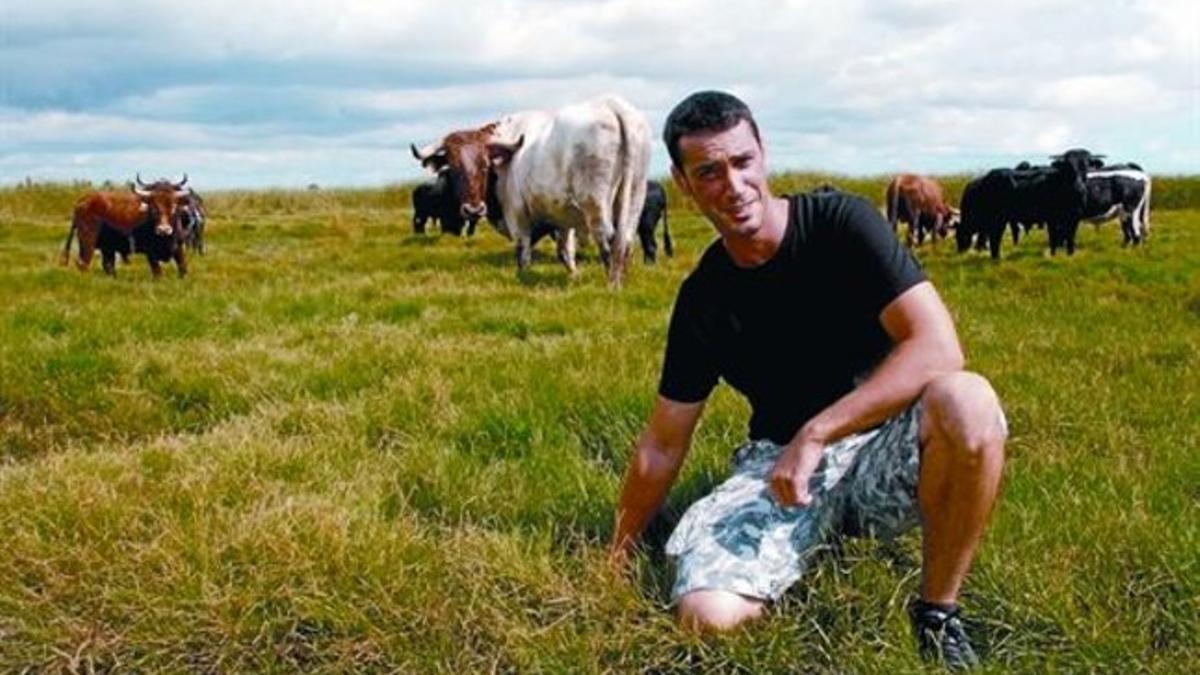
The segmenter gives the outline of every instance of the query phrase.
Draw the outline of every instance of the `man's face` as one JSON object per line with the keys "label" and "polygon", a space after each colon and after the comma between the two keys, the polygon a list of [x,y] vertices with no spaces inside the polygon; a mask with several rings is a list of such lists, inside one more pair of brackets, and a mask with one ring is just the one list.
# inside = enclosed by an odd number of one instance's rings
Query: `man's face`
{"label": "man's face", "polygon": [[686,135],[679,139],[682,168],[672,166],[673,177],[682,191],[690,195],[700,209],[723,237],[753,237],[762,227],[771,195],[767,183],[763,149],[756,138],[749,123],[744,120],[726,131]]}

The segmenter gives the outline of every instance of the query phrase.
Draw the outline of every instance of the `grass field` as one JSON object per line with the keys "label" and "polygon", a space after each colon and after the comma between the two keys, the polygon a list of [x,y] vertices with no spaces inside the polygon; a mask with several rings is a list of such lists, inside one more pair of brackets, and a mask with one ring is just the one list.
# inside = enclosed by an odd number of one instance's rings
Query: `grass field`
{"label": "grass field", "polygon": [[[677,631],[665,607],[670,578],[660,552],[672,518],[723,476],[729,451],[745,434],[747,407],[724,387],[711,402],[684,470],[630,577],[614,576],[603,560],[616,496],[633,438],[652,404],[672,295],[713,234],[685,208],[672,213],[678,255],[651,268],[636,262],[623,291],[609,292],[593,250],[584,250],[581,278],[570,281],[545,242],[529,275],[517,280],[509,245],[485,226],[474,240],[411,236],[405,196],[396,190],[306,195],[231,193],[210,197],[209,254],[193,260],[189,278],[153,281],[141,257],[110,279],[57,266],[69,210],[10,190],[0,198],[0,671],[81,671],[722,672],[823,671],[881,673],[920,670],[904,611],[920,570],[916,533],[889,545],[855,539],[828,556],[754,629],[704,640]],[[955,314],[970,366],[991,378],[1006,406],[1012,431],[1003,497],[964,596],[977,641],[993,672],[1197,672],[1200,655],[1200,210],[1159,210],[1148,246],[1123,250],[1116,225],[1081,228],[1077,256],[1050,259],[1040,232],[993,263],[981,255],[924,249],[918,255]]]}

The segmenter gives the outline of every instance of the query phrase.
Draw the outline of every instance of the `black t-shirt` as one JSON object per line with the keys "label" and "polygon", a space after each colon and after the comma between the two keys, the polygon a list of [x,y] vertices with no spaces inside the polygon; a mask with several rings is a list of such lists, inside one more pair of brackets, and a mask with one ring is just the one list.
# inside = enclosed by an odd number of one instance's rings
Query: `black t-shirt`
{"label": "black t-shirt", "polygon": [[719,239],[711,245],[679,290],[672,316],[658,393],[679,403],[705,400],[720,377],[748,398],[751,405],[750,438],[787,443],[807,420],[855,387],[857,378],[869,372],[893,347],[879,319],[882,309],[900,294],[926,278],[909,251],[900,244],[879,212],[867,200],[843,193],[800,194],[790,197],[788,224],[780,248],[770,260],[755,268],[737,268]]}

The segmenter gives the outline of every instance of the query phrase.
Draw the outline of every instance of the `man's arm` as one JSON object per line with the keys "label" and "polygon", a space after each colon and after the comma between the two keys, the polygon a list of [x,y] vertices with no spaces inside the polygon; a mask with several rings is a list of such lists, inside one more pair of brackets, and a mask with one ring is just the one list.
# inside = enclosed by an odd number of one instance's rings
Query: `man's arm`
{"label": "man's arm", "polygon": [[810,419],[788,444],[775,465],[771,478],[772,489],[783,505],[806,505],[812,500],[807,490],[808,480],[820,459],[824,447],[845,436],[877,425],[907,407],[933,379],[942,374],[962,370],[964,359],[951,316],[931,283],[923,282],[907,290],[883,308],[879,319],[895,345],[885,359],[863,383]]}
{"label": "man's arm", "polygon": [[634,542],[660,507],[677,475],[690,446],[692,436],[703,411],[705,402],[681,403],[665,398],[659,395],[647,425],[636,441],[632,460],[626,474],[616,514],[616,525],[610,549],[610,560],[618,564],[624,563]]}

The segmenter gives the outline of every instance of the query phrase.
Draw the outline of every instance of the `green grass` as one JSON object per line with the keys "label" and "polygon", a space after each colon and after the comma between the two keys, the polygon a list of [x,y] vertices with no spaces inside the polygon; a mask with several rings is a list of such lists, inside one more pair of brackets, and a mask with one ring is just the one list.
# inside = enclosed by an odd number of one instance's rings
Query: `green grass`
{"label": "green grass", "polygon": [[[745,433],[747,407],[725,388],[712,400],[688,461],[630,579],[613,576],[603,561],[617,491],[635,436],[652,403],[673,292],[713,235],[683,204],[674,214],[678,256],[650,268],[637,262],[623,291],[609,292],[593,251],[584,250],[581,278],[570,281],[545,243],[530,274],[517,280],[508,244],[486,228],[474,240],[412,236],[402,190],[227,193],[211,197],[210,254],[193,259],[189,278],[153,281],[140,257],[111,279],[56,266],[72,198],[62,186],[39,197],[0,192],[0,669],[146,671],[658,672],[767,671],[897,672],[919,670],[903,610],[920,568],[916,533],[890,545],[858,540],[823,558],[763,623],[734,635],[699,640],[676,630],[665,607],[670,579],[660,553],[671,519],[724,475],[728,452]],[[1081,228],[1078,255],[1049,259],[1042,232],[1006,252],[1002,262],[925,248],[918,254],[955,314],[971,367],[989,376],[1004,399],[1012,431],[1003,497],[964,596],[992,671],[1195,671],[1200,646],[1200,212],[1159,210],[1148,246],[1123,250],[1116,226]]]}

